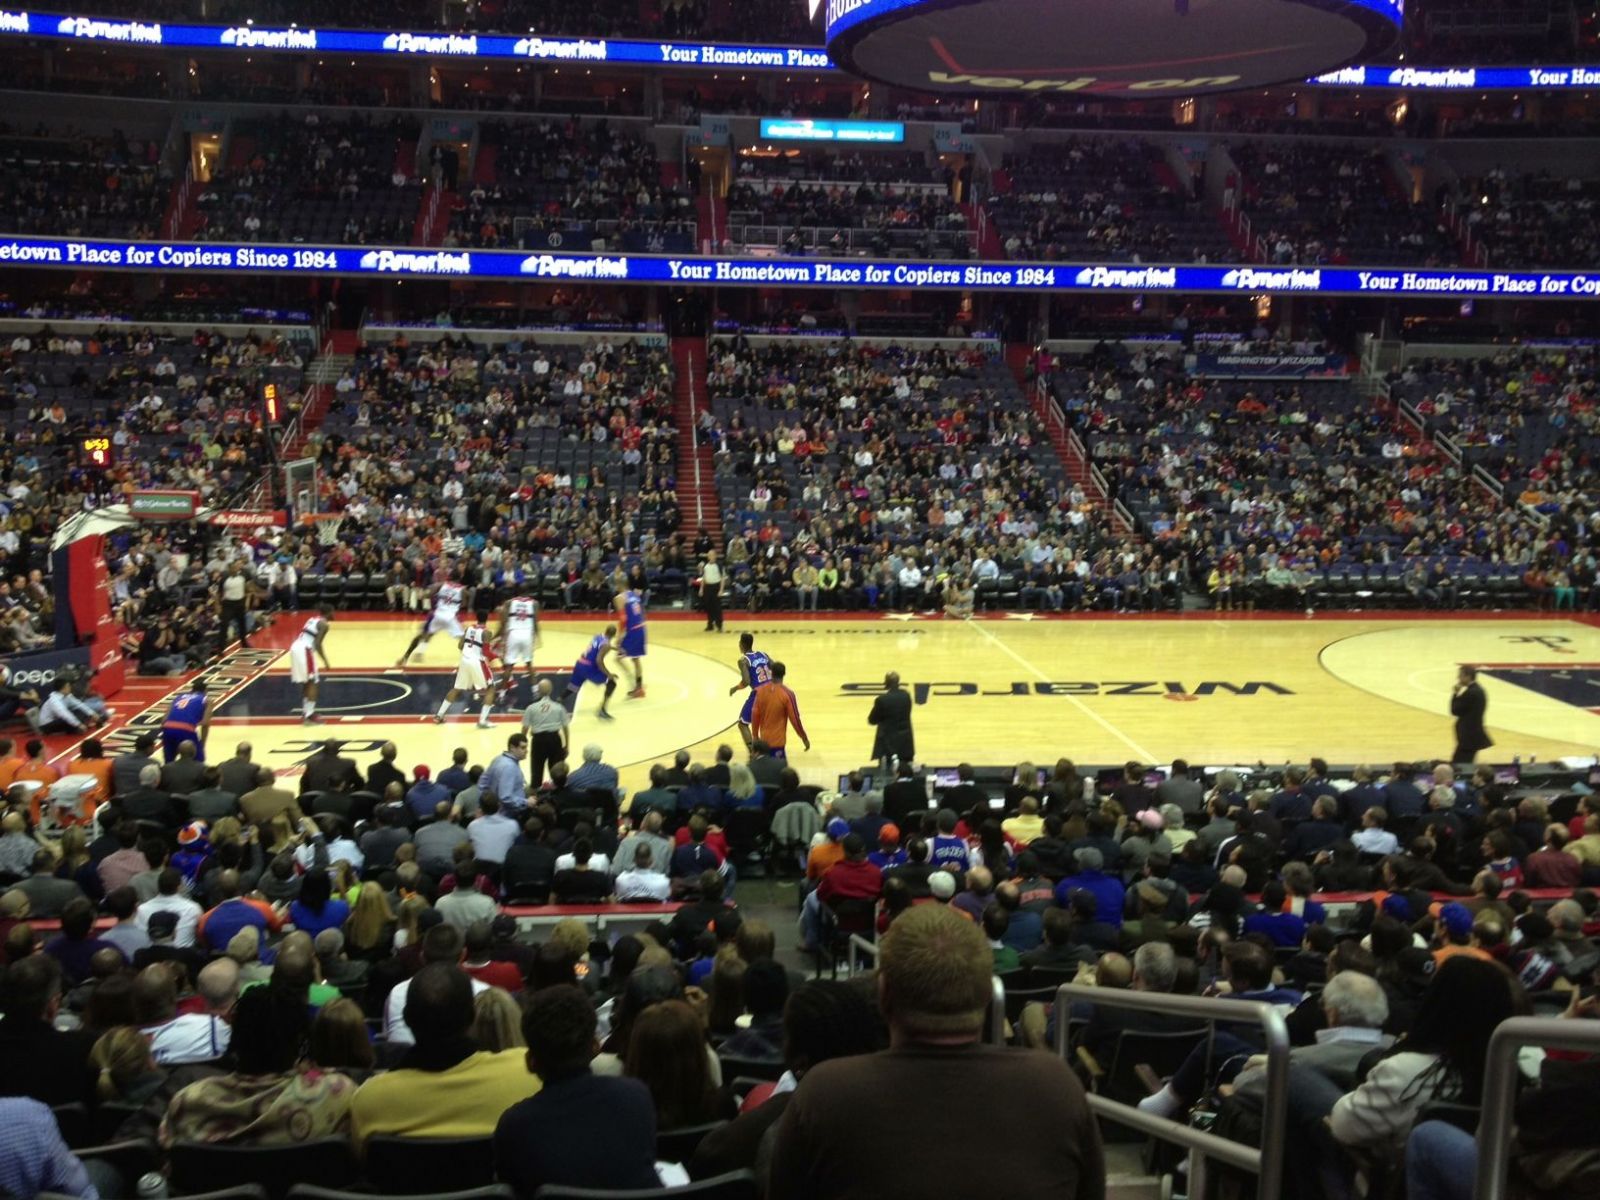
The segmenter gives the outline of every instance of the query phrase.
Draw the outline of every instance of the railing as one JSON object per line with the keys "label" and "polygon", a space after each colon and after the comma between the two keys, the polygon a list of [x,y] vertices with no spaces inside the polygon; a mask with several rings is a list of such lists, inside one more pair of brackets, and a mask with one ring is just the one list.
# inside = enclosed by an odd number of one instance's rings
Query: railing
{"label": "railing", "polygon": [[1478,1152],[1474,1200],[1505,1200],[1514,1104],[1517,1093],[1517,1053],[1523,1046],[1600,1053],[1600,1021],[1521,1017],[1503,1021],[1495,1030],[1488,1049],[1481,1118],[1476,1137]]}
{"label": "railing", "polygon": [[178,239],[182,226],[183,216],[187,209],[189,198],[195,181],[192,163],[186,165],[184,177],[181,183],[165,228],[165,236],[168,241],[174,241]]}
{"label": "railing", "polygon": [[435,227],[443,189],[442,175],[430,188],[427,195],[422,236],[422,245],[434,245]]}
{"label": "railing", "polygon": [[747,186],[753,191],[767,194],[786,191],[791,187],[818,188],[826,190],[847,189],[853,192],[865,185],[891,198],[907,195],[938,196],[950,194],[950,187],[943,182],[890,179],[877,180],[869,179],[780,179],[772,177],[741,176],[734,179],[735,186]]}
{"label": "railing", "polygon": [[696,414],[697,410],[695,380],[694,356],[690,353],[685,357],[688,373],[688,384],[689,420],[695,487],[696,519],[696,530],[704,529],[702,478],[701,462],[699,453],[698,432]]}
{"label": "railing", "polygon": [[1207,1194],[1205,1164],[1212,1159],[1259,1176],[1257,1200],[1279,1200],[1283,1163],[1283,1131],[1285,1120],[1290,1045],[1284,1020],[1271,1005],[1259,1002],[1064,984],[1055,999],[1055,1028],[1058,1054],[1067,1058],[1070,1003],[1080,1000],[1098,1005],[1238,1024],[1254,1020],[1263,1030],[1267,1062],[1260,1149],[1139,1110],[1135,1107],[1095,1094],[1088,1095],[1089,1108],[1098,1116],[1189,1150],[1193,1156],[1186,1191],[1193,1197]]}
{"label": "railing", "polygon": [[[805,251],[825,256],[830,253],[847,254],[872,252],[879,237],[885,235],[889,238],[891,252],[898,248],[920,253],[928,250],[924,242],[930,237],[947,245],[958,239],[965,244],[969,255],[977,257],[980,234],[966,226],[964,217],[963,224],[940,229],[897,227],[875,228],[811,227],[757,224],[730,225],[727,232],[727,242],[734,247],[782,247],[790,236],[799,233]],[[829,243],[837,235],[842,235],[844,244],[836,248]]]}

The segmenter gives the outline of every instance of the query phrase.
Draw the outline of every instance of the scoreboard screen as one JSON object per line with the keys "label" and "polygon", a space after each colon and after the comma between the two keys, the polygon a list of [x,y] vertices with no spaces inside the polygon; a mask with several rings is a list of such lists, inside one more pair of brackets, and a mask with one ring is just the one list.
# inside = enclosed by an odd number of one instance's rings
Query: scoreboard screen
{"label": "scoreboard screen", "polygon": [[108,437],[86,437],[81,440],[81,448],[90,465],[102,470],[111,468],[115,463],[113,441]]}

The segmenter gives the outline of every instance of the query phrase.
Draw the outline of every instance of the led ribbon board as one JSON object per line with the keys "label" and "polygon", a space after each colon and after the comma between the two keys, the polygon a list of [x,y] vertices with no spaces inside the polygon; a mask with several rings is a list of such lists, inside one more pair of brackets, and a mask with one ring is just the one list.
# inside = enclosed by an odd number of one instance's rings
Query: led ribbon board
{"label": "led ribbon board", "polygon": [[798,118],[762,118],[760,122],[760,138],[764,141],[820,141],[824,142],[893,144],[904,143],[906,129],[902,123]]}
{"label": "led ribbon board", "polygon": [[[28,38],[97,43],[108,46],[161,47],[254,54],[322,52],[486,61],[505,60],[575,64],[620,64],[670,69],[727,68],[823,72],[838,69],[826,51],[816,47],[716,43],[654,42],[626,39],[468,34],[154,22],[0,9],[0,38]],[[1467,65],[1430,67],[1354,66],[1325,71],[1325,63],[1306,83],[1330,87],[1392,87],[1420,91],[1520,89],[1573,90],[1600,87],[1600,65],[1486,67]],[[1071,75],[1036,74],[1026,79],[1002,75],[1004,82],[976,90],[994,92],[1054,91],[1104,93],[1113,83],[1085,67]],[[842,32],[886,6],[888,0],[840,0],[829,8],[840,13]],[[1125,83],[1129,95],[1161,94],[1172,89],[1155,73]],[[1208,62],[1180,63],[1169,75],[1205,79],[1222,72]],[[1349,5],[1399,17],[1399,4],[1382,0],[1348,0]],[[953,54],[934,67],[948,75],[973,73],[954,69],[967,65]],[[1191,15],[1210,0],[1171,0],[1170,10],[1187,9]],[[907,7],[924,5],[927,0],[905,0]]]}
{"label": "led ribbon board", "polygon": [[1397,38],[1401,23],[1401,0],[827,0],[826,26],[829,55],[844,71],[925,92],[986,95],[1073,94],[1125,97],[1180,96],[1265,86],[1315,75],[1379,54]]}
{"label": "led ribbon board", "polygon": [[1316,85],[1338,87],[1383,87],[1419,91],[1502,90],[1506,89],[1555,90],[1591,89],[1600,85],[1600,64],[1536,67],[1489,67],[1459,66],[1422,67],[1386,66],[1354,66],[1320,75],[1309,81]]}
{"label": "led ribbon board", "polygon": [[249,244],[140,242],[0,236],[0,267],[124,270],[151,272],[590,282],[595,283],[969,290],[1121,294],[1156,293],[1304,294],[1600,300],[1600,271],[1485,271],[1469,269],[1354,268],[1199,265],[1149,266],[841,259],[833,260],[549,253]]}
{"label": "led ribbon board", "polygon": [[640,41],[614,39],[333,29],[179,24],[20,11],[0,11],[0,36],[43,38],[132,47],[164,47],[249,52],[319,52],[449,59],[530,61],[578,65],[623,64],[692,68],[701,67],[770,70],[831,70],[834,66],[824,50],[814,47]]}

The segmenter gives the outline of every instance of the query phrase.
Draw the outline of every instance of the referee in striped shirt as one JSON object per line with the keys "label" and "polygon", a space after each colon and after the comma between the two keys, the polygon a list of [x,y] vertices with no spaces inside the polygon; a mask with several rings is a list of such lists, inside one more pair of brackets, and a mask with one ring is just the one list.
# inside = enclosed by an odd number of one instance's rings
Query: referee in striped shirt
{"label": "referee in striped shirt", "polygon": [[562,704],[552,699],[552,685],[548,679],[540,679],[537,684],[534,700],[525,711],[522,726],[530,741],[530,776],[533,791],[541,788],[548,765],[567,759],[571,715]]}

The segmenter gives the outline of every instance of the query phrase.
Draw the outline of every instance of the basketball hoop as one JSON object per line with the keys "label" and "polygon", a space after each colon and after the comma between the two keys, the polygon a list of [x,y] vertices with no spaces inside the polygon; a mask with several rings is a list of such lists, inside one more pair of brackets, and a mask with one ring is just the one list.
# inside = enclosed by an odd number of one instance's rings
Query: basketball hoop
{"label": "basketball hoop", "polygon": [[343,513],[311,513],[306,515],[312,523],[314,535],[318,544],[325,547],[337,544],[339,532],[343,519]]}

